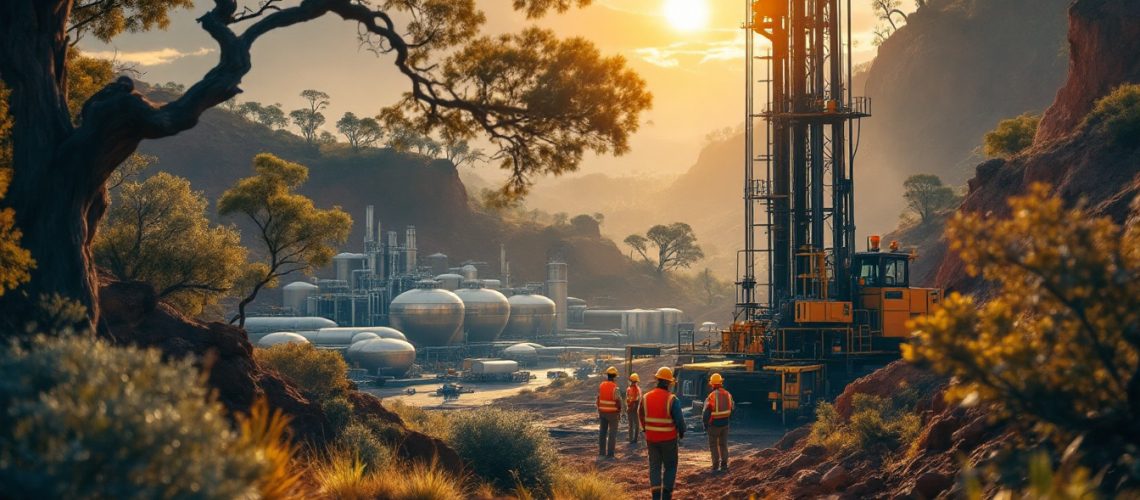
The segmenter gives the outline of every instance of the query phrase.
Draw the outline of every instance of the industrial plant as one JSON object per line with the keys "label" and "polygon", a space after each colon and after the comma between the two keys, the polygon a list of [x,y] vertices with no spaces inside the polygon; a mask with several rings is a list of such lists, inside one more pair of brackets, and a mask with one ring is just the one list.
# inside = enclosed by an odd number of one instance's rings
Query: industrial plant
{"label": "industrial plant", "polygon": [[525,364],[569,351],[619,353],[627,344],[676,343],[678,327],[685,313],[675,308],[638,309],[592,308],[585,300],[569,296],[569,270],[566,263],[554,259],[547,264],[544,282],[512,283],[506,248],[501,246],[497,269],[485,262],[463,261],[453,267],[449,256],[438,253],[419,258],[414,225],[405,228],[402,242],[397,231],[388,231],[386,239],[374,216],[374,206],[366,206],[363,253],[340,253],[333,258],[333,278],[291,282],[283,287],[281,315],[246,318],[245,327],[252,341],[262,347],[291,342],[308,342],[320,348],[341,349],[350,365],[366,370],[373,376],[404,377],[419,358],[420,362],[453,362],[474,357],[498,356]]}

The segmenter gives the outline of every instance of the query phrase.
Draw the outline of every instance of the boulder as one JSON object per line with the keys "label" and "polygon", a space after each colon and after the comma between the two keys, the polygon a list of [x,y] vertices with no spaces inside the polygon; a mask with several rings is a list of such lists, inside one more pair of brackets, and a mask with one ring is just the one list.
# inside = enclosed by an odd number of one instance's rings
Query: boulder
{"label": "boulder", "polygon": [[954,477],[949,473],[938,470],[933,470],[921,474],[916,480],[911,492],[915,496],[921,498],[932,499],[937,497],[944,492],[950,489],[954,484]]}
{"label": "boulder", "polygon": [[825,472],[820,480],[820,486],[823,491],[836,491],[850,484],[851,480],[851,476],[847,469],[842,465],[835,465]]}

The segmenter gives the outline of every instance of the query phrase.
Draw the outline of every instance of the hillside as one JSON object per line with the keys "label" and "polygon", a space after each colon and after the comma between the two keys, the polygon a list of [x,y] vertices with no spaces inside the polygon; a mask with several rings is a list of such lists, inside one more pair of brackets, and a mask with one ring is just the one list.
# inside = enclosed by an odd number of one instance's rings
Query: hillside
{"label": "hillside", "polygon": [[[223,109],[207,110],[198,126],[175,137],[142,143],[140,152],[158,157],[158,164],[143,175],[164,171],[190,179],[192,185],[213,201],[237,180],[252,174],[251,157],[265,151],[308,166],[311,176],[301,191],[321,207],[340,206],[361,221],[365,205],[373,204],[383,231],[398,230],[402,241],[405,226],[416,225],[418,247],[422,255],[443,251],[456,263],[465,260],[488,262],[497,274],[500,246],[505,244],[514,284],[544,280],[547,260],[558,257],[570,265],[570,294],[587,299],[605,297],[614,304],[632,307],[678,307],[697,314],[706,308],[697,293],[669,280],[660,281],[632,263],[615,242],[602,236],[597,227],[550,226],[480,209],[473,204],[455,166],[446,161],[380,148],[369,148],[356,151],[342,145],[320,148],[309,145],[295,135],[250,122]],[[359,251],[363,242],[364,223],[356,223],[344,250]],[[261,304],[277,304],[279,292],[272,289],[258,299]],[[246,245],[255,248],[251,230],[242,231]],[[164,96],[158,91],[150,97],[161,101]]]}

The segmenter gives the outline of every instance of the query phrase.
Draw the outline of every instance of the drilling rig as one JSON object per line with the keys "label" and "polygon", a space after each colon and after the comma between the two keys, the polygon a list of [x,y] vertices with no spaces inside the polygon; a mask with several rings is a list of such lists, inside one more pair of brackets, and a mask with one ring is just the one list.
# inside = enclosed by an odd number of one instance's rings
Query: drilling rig
{"label": "drilling rig", "polygon": [[745,148],[743,156],[744,248],[738,254],[737,290],[733,322],[715,341],[682,345],[677,392],[684,400],[701,401],[709,374],[720,372],[737,401],[787,418],[812,409],[815,402],[854,379],[899,357],[899,346],[908,335],[905,324],[912,317],[930,312],[942,300],[941,290],[910,287],[909,265],[916,255],[902,251],[896,241],[883,250],[878,236],[869,237],[866,251],[856,252],[854,215],[855,163],[860,121],[871,116],[871,100],[851,92],[851,0],[745,0]]}

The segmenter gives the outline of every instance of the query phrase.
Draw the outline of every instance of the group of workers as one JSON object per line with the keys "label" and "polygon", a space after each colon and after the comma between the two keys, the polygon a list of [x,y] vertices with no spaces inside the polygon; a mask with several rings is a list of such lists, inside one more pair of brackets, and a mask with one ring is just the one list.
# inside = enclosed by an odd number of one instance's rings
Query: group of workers
{"label": "group of workers", "polygon": [[[686,427],[680,402],[670,389],[675,382],[672,370],[668,367],[660,367],[655,374],[656,387],[642,395],[638,373],[631,373],[623,404],[617,382],[618,370],[611,366],[605,372],[605,379],[600,385],[596,404],[600,419],[599,456],[613,458],[621,412],[625,411],[629,425],[629,443],[637,443],[639,433],[644,433],[647,447],[652,498],[667,500],[672,498],[678,464],[679,440],[684,438]],[[728,460],[727,436],[734,403],[731,394],[723,388],[723,376],[714,372],[709,379],[710,391],[704,403],[702,424],[707,433],[712,460],[712,473],[727,472]]]}

